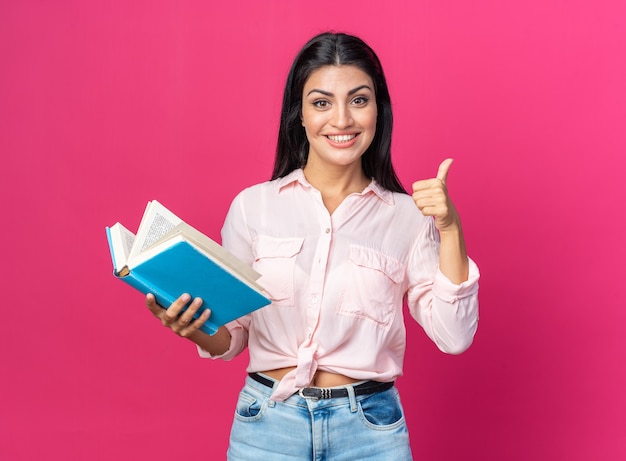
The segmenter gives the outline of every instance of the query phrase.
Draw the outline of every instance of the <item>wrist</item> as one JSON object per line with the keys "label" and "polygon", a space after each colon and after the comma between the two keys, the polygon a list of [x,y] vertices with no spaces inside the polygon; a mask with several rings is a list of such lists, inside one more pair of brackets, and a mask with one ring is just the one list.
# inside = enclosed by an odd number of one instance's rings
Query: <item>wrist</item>
{"label": "wrist", "polygon": [[457,218],[448,223],[444,225],[438,226],[439,235],[443,238],[447,237],[456,238],[462,236],[462,227],[459,219]]}

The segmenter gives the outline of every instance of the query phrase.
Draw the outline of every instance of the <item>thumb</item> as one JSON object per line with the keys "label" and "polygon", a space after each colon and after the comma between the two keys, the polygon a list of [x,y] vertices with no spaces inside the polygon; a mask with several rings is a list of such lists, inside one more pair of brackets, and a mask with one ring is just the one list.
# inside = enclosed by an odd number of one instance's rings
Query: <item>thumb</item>
{"label": "thumb", "polygon": [[455,159],[448,158],[441,163],[438,169],[437,175],[436,178],[442,181],[443,184],[446,184],[449,170],[454,160]]}

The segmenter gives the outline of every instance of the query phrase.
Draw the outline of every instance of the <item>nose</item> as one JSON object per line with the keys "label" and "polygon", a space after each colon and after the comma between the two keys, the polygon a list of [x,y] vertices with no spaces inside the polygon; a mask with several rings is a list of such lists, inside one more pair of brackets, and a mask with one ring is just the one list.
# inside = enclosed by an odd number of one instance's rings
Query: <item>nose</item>
{"label": "nose", "polygon": [[333,126],[339,129],[345,129],[349,127],[353,124],[353,120],[352,115],[350,109],[347,105],[343,104],[337,104],[333,114],[333,118],[331,122]]}

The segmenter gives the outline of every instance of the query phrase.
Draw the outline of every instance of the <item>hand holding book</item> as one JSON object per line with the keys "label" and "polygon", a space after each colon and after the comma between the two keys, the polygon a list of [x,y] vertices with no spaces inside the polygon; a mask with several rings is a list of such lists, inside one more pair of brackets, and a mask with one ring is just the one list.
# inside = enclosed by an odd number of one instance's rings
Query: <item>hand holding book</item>
{"label": "hand holding book", "polygon": [[226,352],[230,345],[230,334],[225,327],[220,327],[214,335],[206,335],[201,329],[209,318],[211,313],[210,309],[206,309],[199,315],[198,311],[202,306],[202,299],[196,298],[189,304],[191,298],[189,294],[184,294],[180,297],[166,309],[158,305],[155,298],[151,293],[146,296],[146,305],[153,315],[159,319],[164,326],[170,329],[179,336],[192,340],[204,350],[213,355],[220,355]]}
{"label": "hand holding book", "polygon": [[198,311],[202,305],[202,300],[199,298],[195,298],[190,305],[191,297],[188,293],[183,294],[168,307],[164,308],[158,305],[155,297],[151,294],[146,295],[146,304],[151,311],[157,318],[161,320],[162,324],[181,337],[188,337],[196,330],[200,328],[207,321],[210,316],[210,309],[206,309],[198,313]]}
{"label": "hand holding book", "polygon": [[[206,308],[212,312],[201,322],[192,324],[205,333],[212,335],[223,325],[270,303],[263,290],[256,282],[260,275],[236,258],[232,254],[208,237],[184,222],[155,200],[148,203],[136,236],[119,223],[106,229],[116,277],[145,294],[153,295],[158,306],[165,309],[162,313],[152,311],[168,326],[183,331],[182,325],[170,318],[176,313],[177,317],[183,310],[190,309],[183,319],[193,312],[192,318],[198,318]],[[178,309],[183,293],[188,293],[189,299]],[[188,305],[192,298],[201,298],[201,305]],[[149,307],[153,304],[147,301]]]}

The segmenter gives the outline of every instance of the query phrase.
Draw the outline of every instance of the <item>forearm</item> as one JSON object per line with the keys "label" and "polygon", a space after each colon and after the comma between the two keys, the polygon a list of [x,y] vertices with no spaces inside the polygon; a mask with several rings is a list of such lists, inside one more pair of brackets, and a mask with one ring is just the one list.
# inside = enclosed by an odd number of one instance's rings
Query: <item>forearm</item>
{"label": "forearm", "polygon": [[439,267],[441,271],[449,280],[458,285],[468,280],[469,270],[469,264],[461,225],[459,221],[453,228],[440,232],[440,260]]}
{"label": "forearm", "polygon": [[217,356],[221,355],[228,351],[231,341],[231,337],[230,333],[226,327],[222,326],[218,330],[214,335],[208,335],[200,330],[196,330],[188,336],[188,339],[207,352],[212,355]]}

